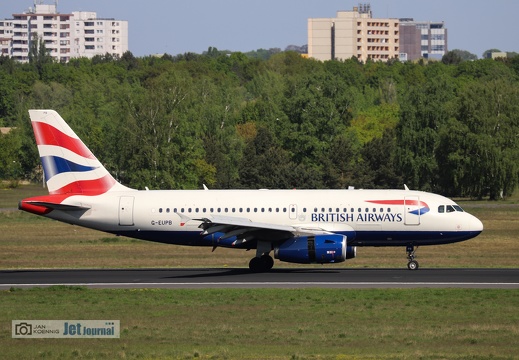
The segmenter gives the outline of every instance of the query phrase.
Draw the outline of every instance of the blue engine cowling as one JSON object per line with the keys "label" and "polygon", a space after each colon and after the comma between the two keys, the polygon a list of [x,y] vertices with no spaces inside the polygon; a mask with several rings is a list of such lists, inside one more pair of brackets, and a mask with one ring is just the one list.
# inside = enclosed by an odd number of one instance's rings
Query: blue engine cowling
{"label": "blue engine cowling", "polygon": [[275,258],[286,262],[306,264],[315,263],[334,263],[341,262],[356,256],[356,248],[351,246],[347,246],[347,241],[346,236],[334,234],[324,235],[294,237],[287,240],[275,247],[274,252]]}

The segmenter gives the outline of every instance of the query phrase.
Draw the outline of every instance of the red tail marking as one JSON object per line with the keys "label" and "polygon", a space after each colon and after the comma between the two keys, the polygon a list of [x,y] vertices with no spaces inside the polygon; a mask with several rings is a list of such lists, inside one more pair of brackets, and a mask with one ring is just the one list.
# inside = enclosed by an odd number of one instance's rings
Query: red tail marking
{"label": "red tail marking", "polygon": [[53,145],[63,147],[81,156],[91,159],[96,159],[94,155],[89,150],[79,139],[73,138],[65,134],[54,127],[46,123],[34,121],[32,123],[37,145]]}

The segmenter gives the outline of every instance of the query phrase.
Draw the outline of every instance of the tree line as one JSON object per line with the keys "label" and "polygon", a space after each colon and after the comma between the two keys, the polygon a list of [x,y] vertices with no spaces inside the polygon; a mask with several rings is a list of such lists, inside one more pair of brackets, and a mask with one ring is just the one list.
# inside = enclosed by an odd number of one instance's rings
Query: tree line
{"label": "tree line", "polygon": [[129,51],[117,60],[109,55],[75,59],[66,64],[54,62],[35,52],[29,64],[22,64],[5,57],[0,57],[0,126],[15,128],[8,134],[0,135],[0,180],[25,179],[41,182],[41,170],[27,110],[33,108],[56,109],[118,180],[131,188],[182,189],[201,188],[203,183],[212,188],[402,188],[404,183],[412,188],[454,196],[495,199],[511,195],[519,181],[519,57],[495,60],[455,61],[448,57],[442,62],[360,62],[356,59],[320,62],[290,51],[273,53],[267,60],[239,53],[225,54],[211,47],[208,53],[136,58]]}

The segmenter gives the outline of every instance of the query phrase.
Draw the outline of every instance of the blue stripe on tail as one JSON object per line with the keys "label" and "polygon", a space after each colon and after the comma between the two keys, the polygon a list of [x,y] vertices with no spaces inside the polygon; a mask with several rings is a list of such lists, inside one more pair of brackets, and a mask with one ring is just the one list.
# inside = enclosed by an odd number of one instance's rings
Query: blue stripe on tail
{"label": "blue stripe on tail", "polygon": [[60,157],[52,156],[45,156],[40,158],[43,166],[45,177],[47,181],[56,175],[61,173],[68,172],[82,172],[94,170],[97,168],[95,167],[85,166],[70,161]]}

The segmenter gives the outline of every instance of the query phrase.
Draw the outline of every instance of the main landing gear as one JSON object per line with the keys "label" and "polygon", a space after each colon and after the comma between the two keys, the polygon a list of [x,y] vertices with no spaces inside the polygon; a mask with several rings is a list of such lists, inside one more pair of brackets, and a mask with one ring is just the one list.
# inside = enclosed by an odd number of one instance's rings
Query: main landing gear
{"label": "main landing gear", "polygon": [[249,267],[251,271],[257,273],[262,272],[266,272],[272,269],[274,262],[273,258],[267,254],[268,255],[263,255],[260,257],[255,257],[251,259],[249,263]]}
{"label": "main landing gear", "polygon": [[419,268],[419,264],[415,259],[414,261],[415,256],[415,252],[416,250],[413,245],[408,245],[406,248],[407,257],[409,261],[407,265],[408,269],[411,270],[416,270]]}
{"label": "main landing gear", "polygon": [[272,250],[272,243],[267,241],[258,241],[256,251],[256,257],[252,258],[249,263],[249,269],[253,272],[257,273],[264,272],[271,270],[274,264],[274,260],[269,254]]}

